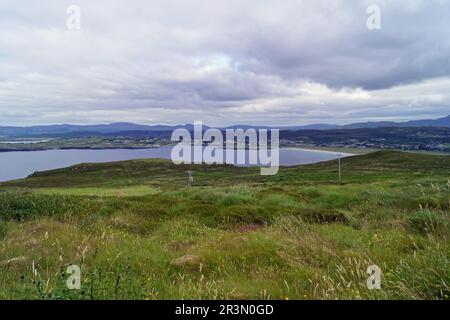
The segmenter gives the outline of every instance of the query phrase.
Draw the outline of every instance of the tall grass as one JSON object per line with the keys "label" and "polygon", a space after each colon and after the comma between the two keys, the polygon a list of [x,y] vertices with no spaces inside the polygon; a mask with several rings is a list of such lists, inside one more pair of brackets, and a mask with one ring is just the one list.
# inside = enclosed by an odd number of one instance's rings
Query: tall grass
{"label": "tall grass", "polygon": [[[149,168],[149,162],[136,162],[136,169],[141,175],[147,172],[157,175],[140,177],[139,183],[152,183],[152,188],[129,185],[131,177],[113,179],[114,165],[99,165],[101,176],[97,182],[94,164],[85,172],[69,171],[72,180],[65,181],[65,169],[31,179],[28,192],[9,188],[0,194],[0,298],[9,299],[310,299],[448,299],[450,282],[449,209],[450,184],[443,169],[434,173],[415,175],[393,166],[383,171],[367,171],[357,163],[347,163],[346,183],[338,184],[334,180],[331,168],[323,164],[307,169],[290,168],[280,170],[279,180],[251,175],[243,169],[215,168],[197,175],[202,185],[189,190],[182,181],[171,184],[173,178],[161,176],[160,170],[176,170],[160,162]],[[82,290],[69,290],[65,282],[69,276],[64,272],[70,264],[80,265],[82,272]],[[366,285],[367,267],[374,264],[382,269],[382,290],[369,290]],[[73,189],[86,173],[97,187]],[[112,192],[113,185],[130,193],[125,195]],[[119,168],[126,167],[132,176],[132,164],[121,164]],[[46,182],[46,189],[35,189],[37,183]],[[214,185],[219,176],[227,183]]]}

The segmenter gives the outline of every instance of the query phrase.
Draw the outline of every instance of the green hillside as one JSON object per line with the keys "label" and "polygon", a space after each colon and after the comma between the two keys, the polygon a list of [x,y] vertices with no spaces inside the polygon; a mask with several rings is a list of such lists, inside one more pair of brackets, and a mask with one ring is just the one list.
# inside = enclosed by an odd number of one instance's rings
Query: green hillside
{"label": "green hillside", "polygon": [[[82,164],[67,168],[33,174],[29,179],[0,183],[0,298],[83,299],[221,299],[356,299],[364,298],[423,299],[448,299],[450,292],[449,239],[450,175],[450,157],[385,151],[342,159],[342,181],[338,182],[337,161],[301,166],[281,168],[277,176],[259,176],[259,168],[239,168],[231,166],[177,166],[166,160],[139,160],[99,164]],[[68,290],[65,285],[67,276],[64,271],[71,264],[80,265],[82,272],[82,290]],[[383,271],[382,290],[369,290],[366,285],[366,268],[374,263]],[[188,189],[187,170],[194,170],[194,189]]]}

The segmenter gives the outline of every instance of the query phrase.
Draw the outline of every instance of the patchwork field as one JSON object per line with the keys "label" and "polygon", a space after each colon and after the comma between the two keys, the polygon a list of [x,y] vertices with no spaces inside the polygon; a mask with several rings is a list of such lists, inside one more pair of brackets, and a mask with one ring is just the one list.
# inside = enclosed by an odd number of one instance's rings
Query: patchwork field
{"label": "patchwork field", "polygon": [[[140,160],[100,164],[82,164],[68,168],[34,174],[27,179],[0,184],[0,299],[384,299],[449,299],[450,291],[450,223],[450,156],[445,156],[382,151],[342,159],[342,181],[338,182],[337,161],[311,165],[281,168],[277,176],[259,176],[259,168],[240,168],[229,166],[177,166],[166,160]],[[80,265],[82,277],[82,290],[68,290],[66,268],[70,265]],[[381,290],[369,290],[366,285],[367,267],[375,264],[382,269]],[[187,170],[194,170],[194,189],[188,189]]]}

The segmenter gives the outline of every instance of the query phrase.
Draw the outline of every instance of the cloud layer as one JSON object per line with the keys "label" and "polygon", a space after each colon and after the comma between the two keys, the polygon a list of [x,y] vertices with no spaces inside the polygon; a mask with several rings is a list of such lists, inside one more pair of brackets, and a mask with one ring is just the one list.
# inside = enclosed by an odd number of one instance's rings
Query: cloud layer
{"label": "cloud layer", "polygon": [[[450,0],[370,1],[323,0],[317,1],[286,0],[280,1],[241,0],[213,1],[159,1],[83,0],[71,1],[31,0],[27,1],[5,0],[0,3],[0,125],[60,123],[89,123],[123,121],[146,123],[182,123],[200,120],[211,125],[225,125],[235,123],[260,124],[302,124],[316,122],[341,123],[368,120],[403,120],[426,117],[438,117],[450,113]],[[374,31],[368,30],[366,9],[372,3],[381,7],[382,29]],[[76,3],[81,9],[81,30],[66,29],[67,7]]]}

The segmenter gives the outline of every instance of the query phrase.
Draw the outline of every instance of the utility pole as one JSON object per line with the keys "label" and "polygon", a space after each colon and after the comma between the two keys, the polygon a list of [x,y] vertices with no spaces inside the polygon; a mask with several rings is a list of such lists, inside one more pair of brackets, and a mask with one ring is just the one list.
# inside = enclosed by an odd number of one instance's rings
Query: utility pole
{"label": "utility pole", "polygon": [[194,179],[193,178],[193,171],[188,170],[190,171],[186,172],[189,174],[189,188],[192,189]]}
{"label": "utility pole", "polygon": [[338,170],[339,178],[339,182],[341,182],[341,155],[339,152],[338,165]]}

